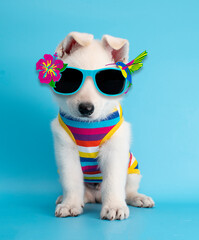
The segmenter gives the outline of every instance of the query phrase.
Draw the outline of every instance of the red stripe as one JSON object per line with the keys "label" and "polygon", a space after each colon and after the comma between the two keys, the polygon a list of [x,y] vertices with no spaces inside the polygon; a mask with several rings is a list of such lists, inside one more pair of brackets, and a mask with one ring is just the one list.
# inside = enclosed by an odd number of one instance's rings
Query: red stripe
{"label": "red stripe", "polygon": [[95,147],[100,145],[101,140],[93,141],[86,141],[76,140],[77,145],[85,147]]}
{"label": "red stripe", "polygon": [[72,133],[75,133],[85,135],[93,135],[107,133],[115,126],[104,127],[100,128],[79,128],[68,126],[68,127]]}
{"label": "red stripe", "polygon": [[91,172],[84,172],[84,174],[92,174],[90,175],[94,174],[98,174],[102,172],[100,171],[93,171]]}
{"label": "red stripe", "polygon": [[130,153],[130,158],[128,168],[131,166],[132,158],[132,153]]}

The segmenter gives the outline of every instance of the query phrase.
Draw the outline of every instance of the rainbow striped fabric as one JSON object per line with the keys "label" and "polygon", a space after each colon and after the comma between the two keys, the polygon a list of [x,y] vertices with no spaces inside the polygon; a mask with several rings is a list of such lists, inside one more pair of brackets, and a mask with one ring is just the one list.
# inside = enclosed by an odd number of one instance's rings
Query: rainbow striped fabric
{"label": "rainbow striped fabric", "polygon": [[[77,120],[67,116],[60,111],[58,115],[58,119],[61,125],[77,145],[78,147],[81,165],[84,176],[84,181],[91,183],[97,183],[102,181],[102,175],[98,163],[98,159],[99,147],[114,134],[123,122],[122,110],[121,106],[117,109],[116,107],[114,110],[107,118],[100,121],[93,121],[89,122],[81,121],[77,121]],[[129,155],[129,159],[128,173],[135,173],[140,174],[137,161],[133,156],[131,152]]]}

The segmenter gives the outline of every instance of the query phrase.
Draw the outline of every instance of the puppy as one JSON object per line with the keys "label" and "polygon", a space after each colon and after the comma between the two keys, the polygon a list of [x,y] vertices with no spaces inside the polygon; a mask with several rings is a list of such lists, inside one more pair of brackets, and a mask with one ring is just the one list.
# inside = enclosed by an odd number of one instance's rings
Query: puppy
{"label": "puppy", "polygon": [[[97,177],[97,182],[89,182],[89,178],[85,177],[80,160],[80,147],[65,129],[68,128],[62,125],[63,121],[60,116],[52,121],[51,126],[54,138],[54,142],[56,159],[63,191],[63,196],[58,197],[55,213],[57,217],[77,216],[83,212],[84,203],[89,203],[102,202],[101,219],[111,220],[128,218],[129,214],[129,209],[127,204],[138,207],[154,207],[154,201],[149,197],[137,192],[138,190],[141,177],[134,156],[129,154],[130,144],[130,124],[123,120],[117,130],[98,147],[97,159],[99,171],[102,174],[103,182]],[[104,35],[101,41],[93,39],[93,35],[84,33],[72,32],[58,45],[56,50],[59,59],[68,64],[68,66],[82,69],[91,70],[105,68],[106,64],[119,61],[128,62],[129,42],[125,39],[118,38],[108,35]],[[121,115],[120,103],[122,96],[105,96],[98,91],[95,86],[92,77],[87,76],[83,85],[78,92],[69,96],[62,95],[52,92],[60,110],[61,116],[66,119],[72,119],[78,122],[82,122],[90,126],[89,124],[98,123],[103,120],[107,120],[109,115],[113,113],[113,109]],[[131,169],[130,174],[128,174],[130,167]]]}

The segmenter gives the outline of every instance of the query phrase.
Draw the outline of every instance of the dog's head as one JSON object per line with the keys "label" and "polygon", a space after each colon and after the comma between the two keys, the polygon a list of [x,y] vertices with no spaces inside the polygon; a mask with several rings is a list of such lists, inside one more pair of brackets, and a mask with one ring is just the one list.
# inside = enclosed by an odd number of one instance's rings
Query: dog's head
{"label": "dog's head", "polygon": [[[126,62],[128,61],[129,43],[127,40],[106,35],[103,36],[101,41],[93,39],[93,35],[84,33],[72,32],[59,44],[56,50],[59,59],[63,60],[63,62],[68,64],[70,67],[74,67],[89,70],[104,68],[106,64],[119,61]],[[53,91],[54,96],[56,101],[63,112],[72,117],[83,120],[97,120],[106,117],[111,111],[118,103],[121,99],[121,97],[115,96],[116,97],[107,96],[103,95],[97,90],[91,77],[87,77],[81,89],[76,93],[72,95],[68,96],[57,94]]]}

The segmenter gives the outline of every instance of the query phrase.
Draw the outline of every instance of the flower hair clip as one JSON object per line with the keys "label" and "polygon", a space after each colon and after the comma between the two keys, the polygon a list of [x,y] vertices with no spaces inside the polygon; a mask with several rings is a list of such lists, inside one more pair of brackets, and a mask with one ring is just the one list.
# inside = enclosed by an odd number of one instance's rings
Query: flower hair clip
{"label": "flower hair clip", "polygon": [[131,76],[133,72],[137,71],[139,69],[143,66],[142,60],[147,56],[147,52],[145,51],[144,51],[134,59],[133,60],[126,64],[123,64],[125,63],[119,61],[119,62],[108,64],[105,66],[110,65],[115,65],[120,68],[121,71],[123,76],[127,79],[129,84],[128,83],[127,91],[124,93],[127,93],[129,89],[132,84],[132,76]]}
{"label": "flower hair clip", "polygon": [[61,77],[61,76],[60,72],[64,71],[66,68],[68,64],[63,63],[63,61],[58,59],[57,58],[57,54],[56,52],[53,56],[49,54],[45,54],[44,57],[44,59],[40,59],[36,64],[36,70],[40,72],[39,73],[38,77],[41,83],[45,83],[50,85],[50,86],[54,88],[55,86],[55,82],[59,81]]}

